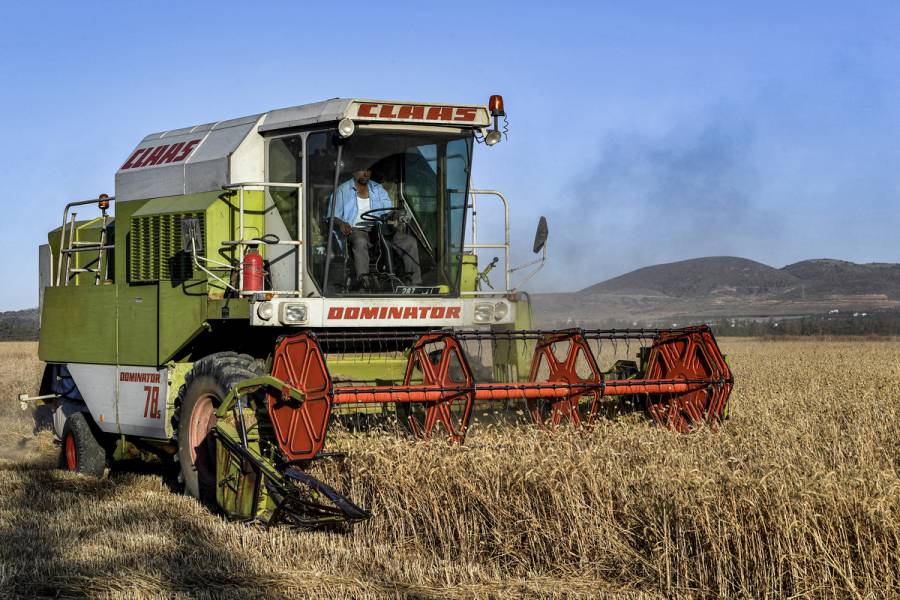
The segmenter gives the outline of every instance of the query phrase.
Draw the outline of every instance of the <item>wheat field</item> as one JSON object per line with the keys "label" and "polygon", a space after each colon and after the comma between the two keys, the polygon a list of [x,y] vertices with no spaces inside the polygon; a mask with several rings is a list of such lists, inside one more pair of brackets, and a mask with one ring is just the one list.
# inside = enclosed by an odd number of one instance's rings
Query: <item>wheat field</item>
{"label": "wheat field", "polygon": [[0,424],[6,434],[0,448],[0,597],[229,597],[420,598],[593,597],[888,598],[900,594],[900,340],[725,340],[720,344],[729,355],[736,379],[730,420],[717,432],[705,430],[684,436],[658,430],[639,417],[603,423],[586,436],[564,431],[552,436],[525,428],[474,425],[464,447],[414,442],[392,435],[336,435],[332,448],[349,452],[346,462],[320,463],[315,473],[373,511],[373,518],[348,533],[296,531],[225,522],[167,487],[158,473],[115,470],[100,481],[55,470],[57,452],[47,432],[34,437],[14,398],[18,391],[36,392],[40,370],[35,343],[0,344],[0,374],[5,392],[0,401]]}

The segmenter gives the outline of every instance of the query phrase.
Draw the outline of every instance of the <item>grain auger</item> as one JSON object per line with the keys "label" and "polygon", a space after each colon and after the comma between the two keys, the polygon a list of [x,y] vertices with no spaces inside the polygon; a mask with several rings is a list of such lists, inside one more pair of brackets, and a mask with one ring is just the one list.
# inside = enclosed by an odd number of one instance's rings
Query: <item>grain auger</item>
{"label": "grain auger", "polygon": [[[488,332],[484,331],[433,331],[419,335],[405,353],[408,357],[403,382],[387,385],[363,385],[333,381],[319,339],[310,331],[283,337],[276,343],[269,374],[239,383],[218,410],[216,433],[219,444],[219,504],[234,517],[259,517],[262,480],[277,501],[269,506],[269,521],[308,525],[363,520],[369,514],[331,488],[302,472],[303,465],[322,456],[333,408],[343,405],[396,405],[398,414],[415,437],[426,440],[442,435],[454,443],[463,443],[476,407],[499,402],[524,402],[536,426],[551,431],[566,422],[575,427],[589,427],[600,415],[604,403],[613,399],[646,412],[658,425],[685,433],[703,422],[714,427],[724,416],[733,376],[707,326],[673,330],[585,330]],[[465,342],[497,342],[497,338],[534,346],[531,366],[523,381],[480,380],[469,360]],[[640,353],[642,363],[602,372],[590,341],[645,340],[652,344]],[[298,487],[285,482],[301,483],[313,499],[298,496]]]}

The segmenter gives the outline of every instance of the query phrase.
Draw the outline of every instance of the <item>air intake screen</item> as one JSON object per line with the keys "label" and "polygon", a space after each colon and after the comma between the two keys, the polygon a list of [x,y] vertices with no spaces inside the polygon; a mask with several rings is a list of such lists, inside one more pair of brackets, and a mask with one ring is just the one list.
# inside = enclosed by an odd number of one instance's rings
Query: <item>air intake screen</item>
{"label": "air intake screen", "polygon": [[131,218],[131,230],[129,248],[129,281],[137,283],[164,280],[183,281],[192,278],[192,262],[189,254],[185,253],[182,248],[181,222],[183,218],[190,217],[198,219],[205,238],[205,225],[203,213],[177,213],[136,217]]}

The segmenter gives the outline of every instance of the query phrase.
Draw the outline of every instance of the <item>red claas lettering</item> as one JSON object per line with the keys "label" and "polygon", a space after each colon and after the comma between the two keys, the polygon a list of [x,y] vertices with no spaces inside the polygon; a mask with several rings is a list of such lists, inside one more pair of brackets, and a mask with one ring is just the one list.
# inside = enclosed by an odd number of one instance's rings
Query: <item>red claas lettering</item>
{"label": "red claas lettering", "polygon": [[454,120],[459,121],[473,121],[476,119],[477,111],[475,108],[456,108],[456,115]]}
{"label": "red claas lettering", "polygon": [[122,166],[121,169],[123,170],[133,168],[135,165],[135,161],[139,162],[139,158],[149,149],[147,148],[143,148],[136,150]]}
{"label": "red claas lettering", "polygon": [[360,103],[357,109],[357,117],[365,119],[406,120],[474,122],[478,116],[478,108],[474,107],[433,106],[380,103]]}
{"label": "red claas lettering", "polygon": [[154,166],[184,161],[201,141],[200,138],[186,142],[180,142],[173,144],[164,144],[135,150],[121,168],[123,170]]}
{"label": "red claas lettering", "polygon": [[419,106],[403,105],[398,108],[397,119],[424,120],[425,110],[425,106]]}

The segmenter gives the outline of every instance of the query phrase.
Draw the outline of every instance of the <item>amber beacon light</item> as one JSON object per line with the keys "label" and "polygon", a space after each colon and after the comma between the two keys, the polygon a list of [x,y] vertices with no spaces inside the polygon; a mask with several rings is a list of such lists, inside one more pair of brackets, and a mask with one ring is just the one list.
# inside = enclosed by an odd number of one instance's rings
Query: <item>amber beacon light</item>
{"label": "amber beacon light", "polygon": [[488,105],[490,113],[494,120],[493,129],[486,134],[484,140],[487,146],[492,146],[496,144],[502,139],[502,134],[499,129],[499,117],[507,115],[505,114],[503,99],[501,95],[491,95]]}
{"label": "amber beacon light", "polygon": [[504,106],[503,99],[501,95],[490,95],[489,106],[490,114],[494,117],[505,116]]}

